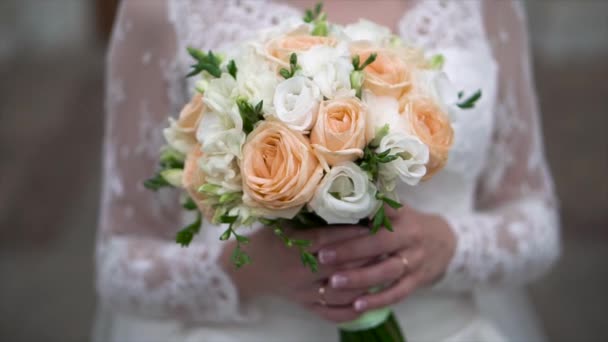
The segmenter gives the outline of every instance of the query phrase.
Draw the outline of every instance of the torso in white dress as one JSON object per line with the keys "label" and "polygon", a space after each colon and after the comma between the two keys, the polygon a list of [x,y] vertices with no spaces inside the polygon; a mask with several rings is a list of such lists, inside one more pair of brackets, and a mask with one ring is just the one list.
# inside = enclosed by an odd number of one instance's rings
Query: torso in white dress
{"label": "torso in white dress", "polygon": [[[336,327],[279,298],[260,298],[248,303],[241,303],[233,283],[216,262],[222,246],[217,236],[224,230],[208,225],[189,248],[181,248],[171,240],[183,217],[172,192],[158,196],[147,193],[140,183],[154,170],[167,114],[176,112],[188,96],[185,77],[190,61],[185,51],[186,45],[212,50],[249,37],[257,30],[301,14],[294,7],[267,1],[156,0],[141,6],[138,1],[126,1],[120,11],[109,52],[104,184],[98,250],[98,291],[102,302],[95,337],[97,341],[335,341]],[[505,1],[486,3],[471,1],[417,1],[400,21],[398,34],[405,40],[423,46],[430,53],[442,53],[446,59],[445,69],[455,85],[466,92],[483,89],[483,97],[474,110],[466,111],[455,121],[455,143],[445,170],[419,187],[400,189],[400,198],[415,208],[443,215],[458,236],[456,253],[443,280],[432,288],[420,291],[393,308],[410,341],[488,341],[537,337],[520,315],[530,313],[508,301],[499,288],[522,285],[546,271],[559,253],[558,223],[552,185],[544,160],[534,88],[530,73],[525,24],[520,4]],[[491,311],[500,306],[503,317],[497,320]]]}

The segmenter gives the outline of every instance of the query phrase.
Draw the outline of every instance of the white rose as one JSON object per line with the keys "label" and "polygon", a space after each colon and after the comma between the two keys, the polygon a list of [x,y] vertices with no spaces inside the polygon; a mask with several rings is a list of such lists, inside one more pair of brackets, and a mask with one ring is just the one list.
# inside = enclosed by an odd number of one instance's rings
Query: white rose
{"label": "white rose", "polygon": [[381,43],[387,41],[389,41],[392,36],[391,30],[387,27],[379,25],[368,20],[360,19],[357,23],[351,24],[344,27],[344,32],[351,40],[356,41],[369,41],[375,43]]}
{"label": "white rose", "polygon": [[417,137],[399,132],[389,132],[389,133],[381,139],[379,146],[376,150],[378,152],[383,152],[390,149],[390,155],[397,155],[399,158],[388,163],[380,164],[379,173],[379,177],[385,189],[390,192],[394,190],[395,186],[395,181],[398,177],[403,183],[413,186],[419,183],[419,182],[426,173],[426,165],[429,159],[429,148],[417,138]]}
{"label": "white rose", "polygon": [[378,130],[388,124],[390,132],[409,133],[410,130],[408,122],[399,112],[399,103],[395,98],[384,96],[377,96],[369,91],[365,91],[363,95],[363,101],[368,105],[366,133],[366,140],[370,141],[375,137]]}
{"label": "white rose", "polygon": [[298,55],[298,63],[301,67],[302,74],[311,78],[319,88],[322,94],[326,97],[331,99],[339,95],[341,96],[350,91],[354,94],[351,89],[350,80],[350,73],[354,70],[350,55],[346,44],[340,44],[335,47],[321,45],[313,47],[307,51],[303,52]]}
{"label": "white rose", "polygon": [[308,206],[312,210],[329,224],[356,224],[362,219],[371,216],[378,207],[378,202],[375,197],[376,193],[376,188],[368,179],[368,175],[355,164],[351,162],[346,163],[335,166],[324,176]]}
{"label": "white rose", "polygon": [[419,70],[413,73],[414,92],[417,93],[421,92],[434,100],[444,112],[448,114],[451,120],[455,119],[460,109],[457,105],[458,101],[458,92],[445,73],[441,71],[433,70]]}
{"label": "white rose", "polygon": [[275,91],[273,104],[275,109],[276,117],[293,129],[302,132],[310,130],[314,124],[316,117],[321,96],[319,88],[308,78],[301,76],[296,76],[285,80],[278,85]]}

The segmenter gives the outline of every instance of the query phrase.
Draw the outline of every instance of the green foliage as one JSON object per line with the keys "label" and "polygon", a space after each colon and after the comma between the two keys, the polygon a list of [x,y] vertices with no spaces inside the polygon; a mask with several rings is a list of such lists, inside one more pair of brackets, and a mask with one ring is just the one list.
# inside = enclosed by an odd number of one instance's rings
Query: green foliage
{"label": "green foliage", "polygon": [[295,74],[300,68],[297,64],[297,54],[293,52],[290,56],[290,70],[284,69],[286,68],[281,68],[279,72],[281,76],[285,78],[286,79],[288,79],[294,76]]}
{"label": "green foliage", "polygon": [[[474,94],[465,99],[461,100],[457,105],[459,108],[464,109],[469,109],[474,108],[475,105],[477,101],[481,98],[482,94],[482,90],[477,90]],[[464,93],[462,91],[458,93],[459,100],[463,97]]]}
{"label": "green foliage", "polygon": [[284,243],[286,247],[290,248],[294,247],[297,248],[300,254],[300,258],[303,265],[307,267],[315,274],[318,270],[318,262],[316,258],[308,249],[312,244],[309,240],[293,239],[287,236],[284,231],[279,220],[261,219],[259,221],[263,224],[274,230],[275,235],[281,239]]}
{"label": "green foliage", "polygon": [[182,208],[189,211],[197,210],[198,208],[196,204],[192,199],[191,197],[187,196],[186,197],[183,203],[182,204]]}
{"label": "green foliage", "polygon": [[251,105],[247,100],[243,98],[239,98],[236,102],[241,116],[243,121],[243,130],[247,135],[253,130],[255,125],[258,121],[263,120],[263,101],[258,102],[255,106]]}
{"label": "green foliage", "polygon": [[360,64],[360,57],[359,55],[355,55],[352,59],[352,63],[355,71],[361,71],[366,67],[371,64],[375,61],[377,57],[377,53],[371,53],[368,57],[363,63],[364,64]]}
{"label": "green foliage", "polygon": [[305,15],[303,19],[305,23],[312,23],[320,17],[322,13],[323,6],[323,2],[319,2],[315,5],[314,9],[308,9],[305,11]]}
{"label": "green foliage", "polygon": [[197,75],[204,71],[208,72],[211,75],[219,78],[221,75],[221,68],[220,70],[221,59],[217,56],[210,50],[206,54],[200,50],[190,47],[187,48],[189,54],[195,59],[196,63],[191,65],[192,70],[186,75],[189,77]]}
{"label": "green foliage", "polygon": [[234,60],[230,60],[230,61],[227,66],[227,70],[230,75],[236,80],[238,69]]}
{"label": "green foliage", "polygon": [[441,54],[436,54],[431,57],[429,61],[430,65],[431,68],[434,69],[438,70],[442,69],[445,62],[445,59],[443,55]]}
{"label": "green foliage", "polygon": [[199,233],[202,222],[202,216],[200,212],[197,212],[195,221],[178,231],[175,238],[177,243],[184,247],[188,246],[191,242],[194,236]]}
{"label": "green foliage", "polygon": [[144,187],[150,190],[155,191],[159,190],[160,188],[167,187],[173,187],[170,183],[166,181],[164,177],[161,176],[160,172],[158,172],[152,177],[144,181]]}
{"label": "green foliage", "polygon": [[400,157],[397,155],[390,155],[390,149],[379,153],[375,152],[373,147],[368,146],[364,149],[364,155],[359,165],[360,165],[361,169],[367,172],[370,179],[376,180],[378,176],[379,167],[381,163],[388,163]]}

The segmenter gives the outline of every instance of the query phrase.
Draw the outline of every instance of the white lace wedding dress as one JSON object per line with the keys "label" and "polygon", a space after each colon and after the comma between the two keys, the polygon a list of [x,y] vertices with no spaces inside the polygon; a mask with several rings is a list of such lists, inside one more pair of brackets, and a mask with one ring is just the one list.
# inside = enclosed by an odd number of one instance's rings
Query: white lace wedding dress
{"label": "white lace wedding dress", "polygon": [[[230,279],[215,261],[222,247],[217,237],[221,230],[208,225],[189,248],[182,248],[173,242],[174,233],[184,220],[173,193],[151,194],[144,189],[141,182],[153,172],[162,142],[161,129],[167,125],[166,116],[179,110],[189,97],[185,77],[190,61],[184,49],[189,45],[211,50],[251,36],[257,30],[302,13],[284,3],[257,0],[245,1],[192,0],[174,1],[124,1],[116,23],[109,56],[103,199],[97,254],[100,309],[94,336],[95,341],[336,341],[335,327],[292,304],[273,297],[242,303]],[[416,1],[398,23],[398,33],[403,39],[425,47],[431,53],[442,53],[446,58],[445,69],[458,88],[468,92],[483,88],[483,97],[474,110],[466,111],[455,125],[456,141],[446,169],[430,181],[414,188],[401,189],[401,198],[414,207],[443,215],[457,234],[457,250],[444,279],[432,289],[421,290],[393,308],[410,341],[525,341],[541,339],[520,287],[545,272],[559,254],[558,220],[552,183],[544,157],[534,87],[531,75],[525,20],[521,4],[507,1],[468,1]]]}

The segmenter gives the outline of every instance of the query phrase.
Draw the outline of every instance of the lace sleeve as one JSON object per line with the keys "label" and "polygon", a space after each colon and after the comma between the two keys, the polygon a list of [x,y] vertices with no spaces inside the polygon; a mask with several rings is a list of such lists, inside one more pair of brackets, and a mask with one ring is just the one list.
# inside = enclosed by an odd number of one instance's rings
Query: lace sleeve
{"label": "lace sleeve", "polygon": [[[176,61],[177,42],[175,30],[169,19],[168,2],[160,1],[123,1],[115,27],[108,56],[106,109],[107,115],[104,155],[104,174],[102,204],[97,250],[97,288],[103,305],[111,309],[148,316],[177,318],[194,321],[212,320],[221,321],[242,319],[237,293],[229,278],[216,262],[221,250],[216,236],[201,234],[189,248],[180,248],[173,240],[174,233],[183,223],[175,193],[170,191],[154,194],[143,188],[142,181],[154,172],[160,147],[163,143],[161,129],[167,125],[166,117],[170,113],[177,113],[176,105],[184,104],[183,70]],[[206,232],[222,231],[207,226]]]}
{"label": "lace sleeve", "polygon": [[[559,255],[559,226],[556,200],[551,179],[544,156],[542,138],[533,82],[531,76],[526,26],[521,4],[507,1],[454,1],[450,2],[423,2],[430,10],[425,10],[427,15],[416,14],[407,31],[415,39],[436,50],[457,49],[479,56],[489,52],[497,62],[496,103],[478,110],[475,115],[483,115],[482,110],[493,111],[494,132],[479,179],[474,212],[464,215],[444,215],[457,237],[457,246],[454,257],[443,280],[437,286],[442,289],[467,290],[477,286],[496,286],[522,284],[532,280],[545,272]],[[480,86],[491,98],[493,85],[487,83],[492,74],[487,74]],[[436,24],[437,19],[444,19],[443,24]]]}

